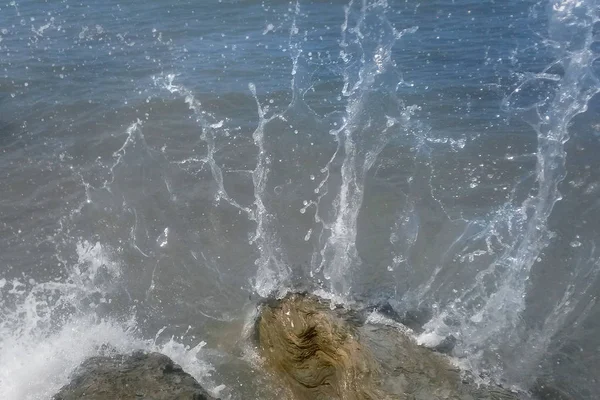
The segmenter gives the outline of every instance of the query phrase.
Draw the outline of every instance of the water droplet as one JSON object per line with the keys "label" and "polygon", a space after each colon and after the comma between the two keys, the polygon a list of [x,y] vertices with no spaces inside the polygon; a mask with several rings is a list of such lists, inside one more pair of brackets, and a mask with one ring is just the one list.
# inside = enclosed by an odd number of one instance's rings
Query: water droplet
{"label": "water droplet", "polygon": [[305,241],[308,241],[310,238],[312,233],[312,229],[309,229],[306,234],[304,238]]}
{"label": "water droplet", "polygon": [[262,34],[265,35],[270,32],[274,30],[274,25],[272,24],[268,24],[265,28],[265,29]]}

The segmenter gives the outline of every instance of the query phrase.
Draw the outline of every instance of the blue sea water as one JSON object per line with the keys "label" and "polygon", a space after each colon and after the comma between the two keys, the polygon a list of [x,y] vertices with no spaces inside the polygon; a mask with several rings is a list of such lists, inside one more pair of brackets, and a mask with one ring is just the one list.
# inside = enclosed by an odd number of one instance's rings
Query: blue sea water
{"label": "blue sea water", "polygon": [[48,399],[66,382],[74,368],[107,344],[124,353],[139,348],[167,353],[215,393],[227,398],[278,398],[277,391],[265,377],[247,334],[258,299],[301,287],[343,303],[365,305],[389,304],[398,316],[416,321],[416,341],[432,347],[451,336],[457,341],[452,356],[466,372],[538,398],[596,399],[600,396],[599,219],[600,164],[599,31],[600,6],[596,0],[291,1],[219,0],[125,2],[15,0],[0,4],[0,399]]}

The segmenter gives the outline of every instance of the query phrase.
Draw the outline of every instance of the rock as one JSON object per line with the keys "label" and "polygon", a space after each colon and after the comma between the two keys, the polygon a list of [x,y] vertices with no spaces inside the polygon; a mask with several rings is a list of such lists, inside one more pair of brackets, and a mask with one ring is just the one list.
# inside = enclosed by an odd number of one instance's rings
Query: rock
{"label": "rock", "polygon": [[[330,303],[313,296],[302,294],[291,294],[280,300],[268,302],[261,307],[261,313],[256,325],[258,347],[265,361],[265,367],[277,377],[282,387],[288,388],[288,396],[294,400],[333,399],[353,400],[386,399],[413,400],[519,400],[519,395],[498,387],[478,386],[450,363],[449,358],[433,350],[418,345],[400,324],[396,327],[375,323],[366,323],[366,317],[360,318],[360,312],[337,307],[332,308]],[[450,348],[454,343],[447,343]]]}
{"label": "rock", "polygon": [[532,389],[532,392],[537,398],[545,400],[572,400],[572,397],[562,391],[553,385],[553,383],[542,378],[538,378],[535,383]]}
{"label": "rock", "polygon": [[356,332],[338,316],[327,311],[324,305],[314,299],[303,296],[290,296],[273,306],[263,307],[258,325],[258,337],[263,356],[268,361],[268,365],[281,379],[283,384],[290,389],[292,397],[296,399],[326,399],[337,398],[346,400],[373,399],[383,399],[388,397],[380,390],[377,379],[379,376],[378,365],[369,352],[355,337]]}
{"label": "rock", "polygon": [[66,385],[54,396],[52,400],[73,400],[77,399],[94,400],[193,400],[214,400],[215,398],[209,395],[192,376],[185,372],[167,356],[157,353],[146,353],[139,351],[130,355],[102,356],[89,358],[76,370],[70,384]]}

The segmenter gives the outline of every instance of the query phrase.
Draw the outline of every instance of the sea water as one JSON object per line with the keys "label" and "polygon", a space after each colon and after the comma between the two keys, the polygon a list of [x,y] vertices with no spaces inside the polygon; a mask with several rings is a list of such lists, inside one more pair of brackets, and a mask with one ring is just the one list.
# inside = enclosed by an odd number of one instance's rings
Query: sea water
{"label": "sea water", "polygon": [[452,356],[461,367],[483,380],[526,391],[544,383],[576,399],[596,399],[600,394],[599,221],[599,98],[600,5],[594,0],[504,1],[262,1],[221,0],[131,3],[20,0],[0,5],[0,399],[49,399],[82,361],[109,346],[125,353],[139,348],[169,355],[215,394],[228,398],[269,398],[277,395],[266,383],[244,332],[258,299],[301,288],[345,304],[389,304],[398,315],[416,320],[415,340],[432,348],[450,336],[456,341]]}

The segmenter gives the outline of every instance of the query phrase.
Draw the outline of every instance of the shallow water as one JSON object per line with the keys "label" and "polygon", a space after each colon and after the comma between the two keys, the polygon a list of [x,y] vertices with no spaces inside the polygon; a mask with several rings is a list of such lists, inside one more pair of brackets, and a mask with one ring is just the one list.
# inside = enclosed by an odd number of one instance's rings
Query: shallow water
{"label": "shallow water", "polygon": [[399,1],[301,2],[216,1],[84,4],[66,1],[57,2],[12,1],[0,7],[0,399],[47,399],[68,381],[69,372],[106,342],[125,352],[146,347],[171,356],[210,389],[233,398],[268,398],[275,389],[264,385],[259,366],[243,334],[258,298],[293,287],[312,290],[342,302],[389,303],[398,315],[418,315],[419,341],[432,347],[451,334],[458,340],[453,354],[465,368],[484,378],[527,391],[540,378],[576,399],[595,399],[600,393],[600,360],[598,218],[599,164],[598,33],[599,4],[592,0],[403,2]]}

